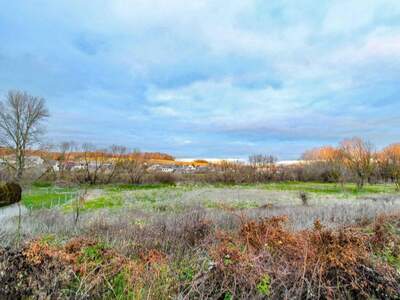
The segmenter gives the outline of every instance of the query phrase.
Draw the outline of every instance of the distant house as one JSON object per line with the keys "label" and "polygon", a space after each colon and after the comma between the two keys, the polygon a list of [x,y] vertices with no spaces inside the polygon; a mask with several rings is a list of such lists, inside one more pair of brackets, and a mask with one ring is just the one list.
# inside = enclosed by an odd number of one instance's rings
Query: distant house
{"label": "distant house", "polygon": [[82,170],[85,168],[83,163],[78,163],[72,162],[70,169],[71,171],[75,171]]}
{"label": "distant house", "polygon": [[38,166],[43,165],[44,161],[41,157],[37,156],[27,156],[26,159],[26,165],[31,167],[36,166]]}
{"label": "distant house", "polygon": [[48,162],[47,162],[51,167],[54,172],[56,172],[60,171],[60,166],[58,161],[54,160],[48,160]]}
{"label": "distant house", "polygon": [[164,165],[158,164],[154,164],[150,166],[149,166],[147,170],[149,171],[153,171],[167,173],[187,174],[194,173],[200,171],[204,171],[208,169],[208,167],[204,166],[197,166],[189,164],[181,165],[183,164],[174,164]]}
{"label": "distant house", "polygon": [[148,167],[149,172],[150,171],[159,171],[161,168],[161,166],[157,164],[155,164]]}
{"label": "distant house", "polygon": [[[26,156],[25,159],[25,166],[28,167],[33,167],[40,166],[44,164],[44,160],[41,157],[37,156]],[[8,155],[1,159],[0,160],[0,164],[2,161],[5,165],[6,163],[6,162],[11,165],[15,165],[16,163],[16,159],[15,155]]]}
{"label": "distant house", "polygon": [[167,173],[172,173],[176,170],[175,169],[174,167],[163,167],[159,170],[162,172]]}

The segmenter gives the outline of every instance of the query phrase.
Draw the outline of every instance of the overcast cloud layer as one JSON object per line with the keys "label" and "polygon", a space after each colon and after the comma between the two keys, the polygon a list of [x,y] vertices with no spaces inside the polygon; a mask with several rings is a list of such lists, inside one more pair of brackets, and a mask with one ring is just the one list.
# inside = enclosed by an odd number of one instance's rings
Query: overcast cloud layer
{"label": "overcast cloud layer", "polygon": [[48,139],[55,142],[65,140],[90,141],[101,146],[118,143],[148,151],[164,151],[180,157],[244,157],[252,153],[272,153],[283,159],[296,158],[307,148],[323,144],[334,144],[344,138],[358,135],[371,140],[379,147],[400,140],[400,4],[399,0],[319,1],[194,0],[76,1],[72,0],[12,1],[0,0],[0,93],[3,97],[9,89],[21,89],[46,98],[51,114],[48,126]]}

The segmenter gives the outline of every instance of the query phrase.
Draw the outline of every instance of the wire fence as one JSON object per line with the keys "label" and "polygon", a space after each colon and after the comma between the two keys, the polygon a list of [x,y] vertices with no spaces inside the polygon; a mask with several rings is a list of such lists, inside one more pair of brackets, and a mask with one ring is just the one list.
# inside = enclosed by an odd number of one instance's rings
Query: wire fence
{"label": "wire fence", "polygon": [[62,188],[50,187],[50,188],[30,189],[23,191],[23,204],[30,212],[35,209],[41,209],[58,208],[62,206],[79,197],[82,191],[78,190],[66,190]]}

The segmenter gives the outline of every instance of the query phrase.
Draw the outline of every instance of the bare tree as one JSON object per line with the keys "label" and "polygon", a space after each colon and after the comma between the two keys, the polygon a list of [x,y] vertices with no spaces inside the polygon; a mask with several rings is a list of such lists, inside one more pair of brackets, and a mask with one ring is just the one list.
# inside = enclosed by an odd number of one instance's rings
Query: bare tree
{"label": "bare tree", "polygon": [[223,183],[230,184],[241,183],[241,182],[244,176],[245,178],[247,174],[248,173],[243,170],[245,166],[241,163],[238,161],[233,161],[235,162],[229,161],[224,160],[220,162],[219,162],[217,166],[217,170],[219,171],[220,179]]}
{"label": "bare tree", "polygon": [[143,177],[145,173],[145,169],[144,160],[142,154],[137,150],[133,151],[135,152],[129,154],[127,160],[123,162],[123,167],[128,176],[130,184],[138,184],[142,182]]}
{"label": "bare tree", "polygon": [[357,186],[359,188],[363,188],[365,181],[369,179],[373,171],[373,160],[374,156],[373,147],[371,143],[365,141],[358,137],[354,137],[354,138],[342,141],[340,145],[340,149],[342,156],[343,162],[348,169],[353,173],[356,178]]}
{"label": "bare tree", "polygon": [[46,169],[42,175],[52,174],[52,177],[56,180],[64,179],[68,168],[68,164],[74,157],[77,146],[75,142],[71,141],[69,142],[62,142],[56,145],[48,144],[43,144],[38,152],[40,156],[43,160]]}
{"label": "bare tree", "polygon": [[252,166],[260,168],[262,168],[270,166],[276,163],[277,159],[277,158],[272,155],[254,154],[250,156],[249,157],[249,162]]}
{"label": "bare tree", "polygon": [[330,177],[336,184],[339,183],[343,191],[344,189],[346,169],[346,168],[343,162],[344,162],[343,152],[339,149],[335,148],[333,148],[331,153],[327,158],[326,162],[330,171]]}
{"label": "bare tree", "polygon": [[27,148],[38,142],[40,137],[43,132],[42,121],[49,116],[48,110],[46,108],[44,99],[39,97],[32,96],[25,92],[17,91],[10,91],[4,101],[0,103],[0,144],[12,150],[12,151],[15,156],[15,163],[12,165],[15,172],[15,179],[19,182],[24,172],[26,153]]}
{"label": "bare tree", "polygon": [[277,159],[275,156],[271,155],[258,154],[254,154],[249,156],[249,164],[253,171],[254,180],[264,182],[272,179],[275,175],[277,170],[276,165]]}
{"label": "bare tree", "polygon": [[110,183],[113,178],[119,174],[123,167],[124,163],[125,160],[126,162],[126,156],[127,148],[124,146],[116,145],[112,145],[110,148],[111,162],[108,172],[107,176],[106,183]]}
{"label": "bare tree", "polygon": [[400,144],[392,144],[383,149],[379,156],[379,162],[381,166],[381,168],[385,170],[387,174],[395,184],[397,190],[400,190]]}
{"label": "bare tree", "polygon": [[72,141],[68,141],[70,142],[63,142],[58,145],[58,150],[57,154],[55,158],[58,168],[59,176],[60,178],[64,178],[65,172],[67,169],[67,165],[72,159],[73,161],[73,155],[77,148],[77,144]]}
{"label": "bare tree", "polygon": [[82,155],[81,161],[83,165],[84,175],[84,181],[91,184],[95,184],[99,182],[99,177],[105,170],[107,164],[109,160],[109,156],[106,149],[101,150],[90,144],[87,143],[82,145],[81,155]]}

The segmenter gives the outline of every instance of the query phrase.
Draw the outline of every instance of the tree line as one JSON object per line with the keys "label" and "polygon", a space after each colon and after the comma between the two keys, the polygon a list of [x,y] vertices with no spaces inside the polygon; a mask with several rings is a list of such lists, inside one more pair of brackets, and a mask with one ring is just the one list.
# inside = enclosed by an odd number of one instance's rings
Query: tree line
{"label": "tree line", "polygon": [[358,187],[362,188],[366,182],[376,181],[393,182],[399,190],[400,188],[400,143],[391,144],[380,151],[376,151],[373,144],[358,137],[343,140],[337,147],[329,146],[311,149],[303,154],[302,158],[314,165],[318,166],[326,172],[327,179],[331,181],[343,184],[346,181],[351,180],[355,181]]}
{"label": "tree line", "polygon": [[[210,164],[208,168],[194,174],[181,175],[171,174],[163,174],[159,172],[149,172],[146,162],[150,155],[137,150],[129,151],[126,147],[113,145],[107,149],[100,149],[88,143],[79,144],[72,142],[64,142],[55,146],[45,145],[36,151],[44,161],[45,169],[32,177],[43,180],[61,180],[93,184],[101,183],[122,182],[133,184],[148,182],[162,182],[171,183],[178,180],[214,183],[218,182],[227,183],[248,183],[295,180],[302,181],[311,181],[334,182],[342,185],[346,182],[355,182],[360,190],[366,183],[385,182],[393,182],[400,190],[400,144],[392,144],[379,151],[369,142],[357,137],[341,141],[338,146],[328,146],[316,148],[305,152],[301,158],[303,163],[287,166],[278,165],[276,156],[262,154],[255,154],[250,156],[247,164],[236,162],[223,161],[217,164]],[[22,179],[27,166],[27,155],[32,152],[31,148],[40,142],[44,132],[44,123],[49,116],[44,99],[19,91],[9,91],[5,99],[0,102],[0,146],[7,150],[2,153],[12,154],[13,160],[9,161],[7,155],[3,155],[2,163],[7,165],[4,169],[12,176],[2,176],[18,182]],[[155,158],[173,160],[173,156],[158,153],[152,154]],[[70,166],[70,161],[80,161],[79,166],[74,168]]]}

